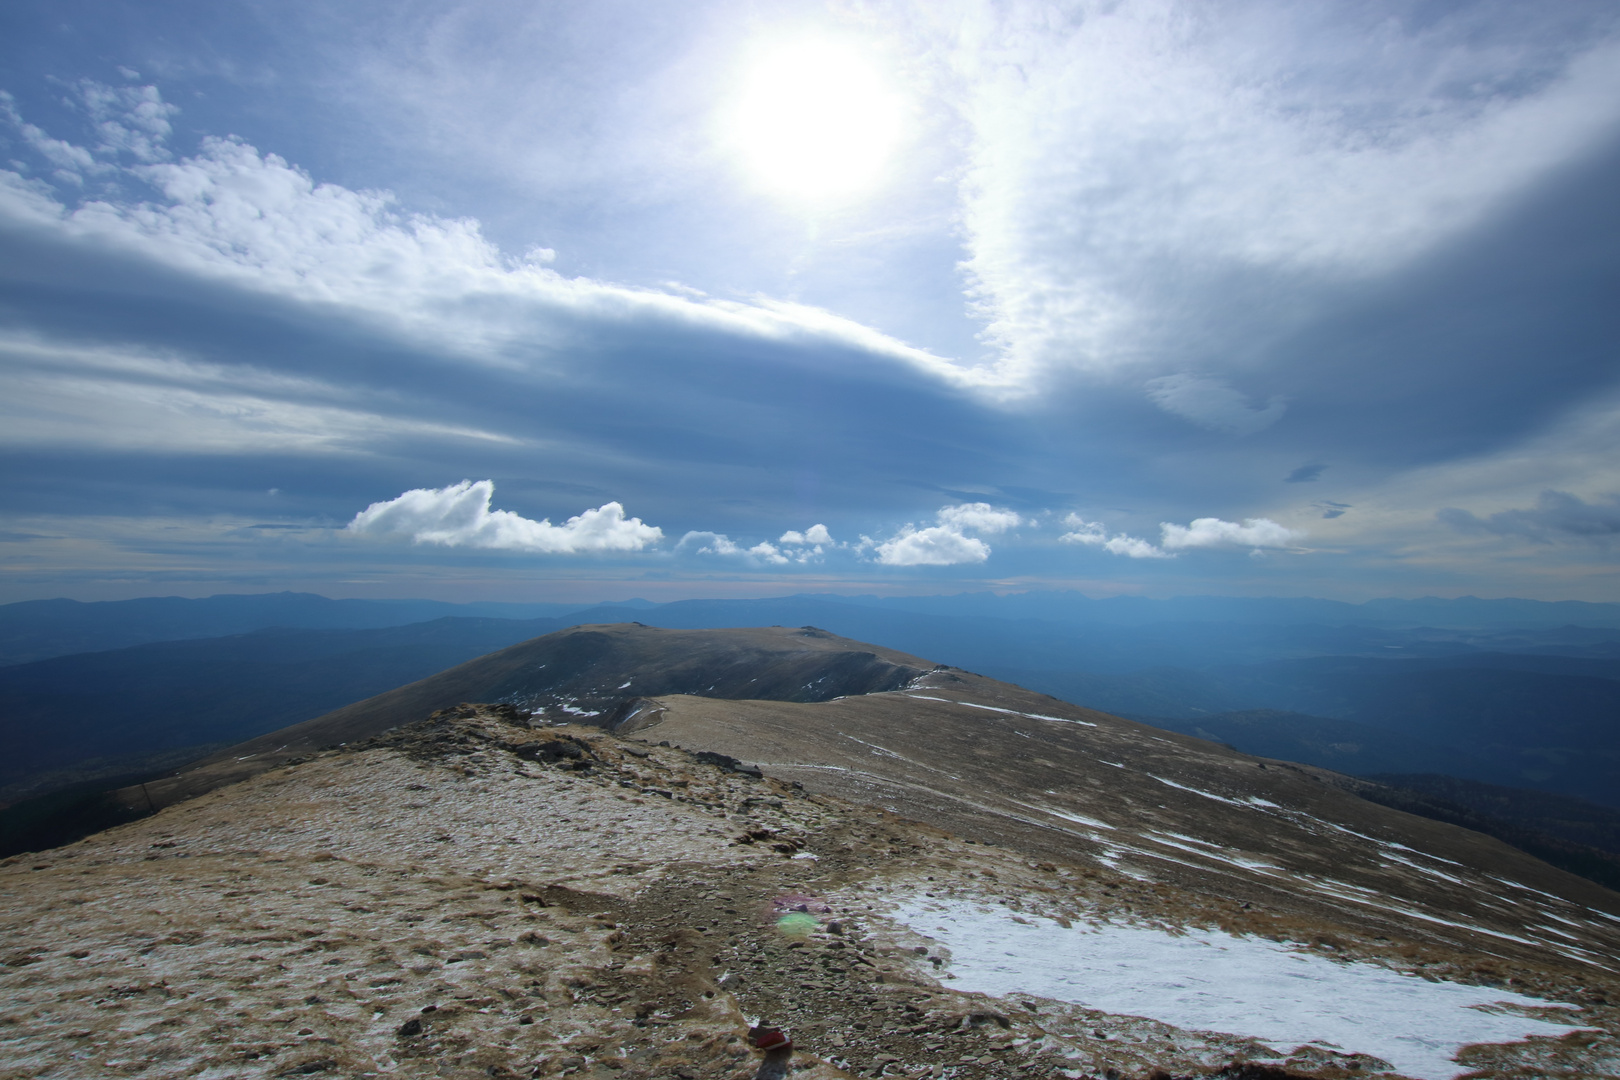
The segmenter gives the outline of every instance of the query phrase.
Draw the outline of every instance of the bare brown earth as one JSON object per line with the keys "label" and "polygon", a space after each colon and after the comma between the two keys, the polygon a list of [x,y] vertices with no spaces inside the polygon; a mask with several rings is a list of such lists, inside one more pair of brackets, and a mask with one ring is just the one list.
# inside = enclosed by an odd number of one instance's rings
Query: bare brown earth
{"label": "bare brown earth", "polygon": [[[1364,802],[1340,788],[1334,774],[1255,759],[909,657],[898,687],[829,701],[720,700],[681,694],[634,697],[609,715],[560,692],[551,703],[460,707],[274,766],[78,844],[2,865],[0,1077],[524,1076],[691,1080],[750,1076],[757,1060],[742,1041],[750,1021],[780,1024],[794,1033],[797,1069],[826,1080],[847,1075],[1013,1080],[1020,1077],[1392,1076],[1377,1059],[1318,1047],[1278,1047],[1030,997],[992,998],[952,990],[948,954],[885,916],[898,896],[942,896],[1057,918],[1229,930],[1299,943],[1322,954],[1571,1003],[1558,1014],[1582,1032],[1463,1051],[1470,1076],[1584,1078],[1620,1075],[1620,897],[1480,835]],[[760,765],[763,778],[698,757],[707,750]],[[777,920],[802,908],[803,936],[783,934]],[[617,732],[562,722],[593,710]],[[579,681],[619,687],[602,665]]]}

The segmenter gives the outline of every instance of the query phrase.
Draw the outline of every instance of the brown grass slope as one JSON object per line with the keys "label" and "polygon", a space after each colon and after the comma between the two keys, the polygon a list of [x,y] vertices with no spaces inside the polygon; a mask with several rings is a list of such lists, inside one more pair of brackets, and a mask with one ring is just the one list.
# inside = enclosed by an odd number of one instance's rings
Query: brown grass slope
{"label": "brown grass slope", "polygon": [[900,691],[814,704],[667,698],[645,703],[619,732],[727,754],[816,791],[879,806],[909,818],[1044,859],[1112,866],[1166,886],[1201,906],[1247,904],[1283,919],[1353,928],[1364,938],[1398,934],[1501,955],[1550,957],[1579,966],[1620,956],[1620,894],[1550,866],[1487,835],[1370,803],[1353,794],[1353,781],[1327,770],[1259,759],[1220,746],[1064,703],[1031,691],[956,670],[934,670]]}

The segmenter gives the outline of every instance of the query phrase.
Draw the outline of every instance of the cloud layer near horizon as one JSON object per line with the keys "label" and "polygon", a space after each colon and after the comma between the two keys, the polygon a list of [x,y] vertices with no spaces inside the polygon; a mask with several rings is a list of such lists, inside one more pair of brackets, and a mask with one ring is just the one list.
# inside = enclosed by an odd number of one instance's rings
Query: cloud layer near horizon
{"label": "cloud layer near horizon", "polygon": [[[459,482],[441,489],[414,489],[362,509],[343,529],[349,535],[390,539],[409,539],[412,543],[555,555],[643,552],[657,548],[665,538],[660,528],[626,516],[621,503],[609,502],[571,517],[561,526],[491,507],[496,485],[487,480]],[[1038,527],[1037,522],[983,502],[946,505],[936,513],[937,524],[920,527],[908,521],[882,541],[863,536],[857,545],[836,542],[824,524],[784,532],[776,542],[761,541],[748,547],[719,532],[690,530],[674,545],[674,551],[740,559],[754,566],[780,566],[821,561],[829,551],[849,550],[855,557],[894,567],[943,567],[987,562],[992,546],[971,532],[996,537],[1022,525]],[[1240,524],[1215,518],[1198,518],[1187,526],[1162,523],[1163,549],[1123,533],[1110,538],[1103,526],[1070,513],[1062,523],[1071,530],[1058,537],[1058,542],[1091,546],[1134,558],[1174,558],[1170,550],[1232,546],[1257,549],[1290,547],[1305,535],[1266,519],[1251,519]]]}

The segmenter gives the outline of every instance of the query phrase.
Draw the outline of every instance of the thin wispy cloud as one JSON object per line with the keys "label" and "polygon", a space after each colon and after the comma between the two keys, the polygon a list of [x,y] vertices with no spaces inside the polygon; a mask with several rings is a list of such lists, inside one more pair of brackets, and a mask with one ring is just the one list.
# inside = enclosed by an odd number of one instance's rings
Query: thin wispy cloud
{"label": "thin wispy cloud", "polygon": [[1273,396],[1262,406],[1256,404],[1218,378],[1182,374],[1150,379],[1146,385],[1148,398],[1165,411],[1212,430],[1233,435],[1250,435],[1265,429],[1279,420],[1286,410],[1286,401],[1279,396]]}
{"label": "thin wispy cloud", "polygon": [[1187,526],[1166,523],[1161,526],[1163,547],[1170,550],[1232,546],[1236,547],[1285,549],[1293,546],[1304,537],[1303,531],[1289,528],[1267,518],[1248,519],[1240,523],[1209,517],[1195,519]]}
{"label": "thin wispy cloud", "polygon": [[[1014,366],[1111,368],[1177,361],[1238,345],[1237,335],[1286,327],[1312,295],[1300,283],[1326,284],[1388,271],[1477,223],[1538,178],[1581,155],[1620,118],[1620,56],[1611,21],[1585,8],[1592,34],[1529,38],[1486,8],[1461,9],[1418,26],[1383,8],[1348,5],[1209,7],[1163,2],[1061,6],[1041,3],[932,5],[912,17],[935,33],[975,140],[965,188],[970,269],[994,336]],[[1265,299],[1273,289],[1285,289],[1294,301],[1280,313]],[[1167,318],[1176,305],[1193,318]]]}
{"label": "thin wispy cloud", "polygon": [[[218,278],[264,293],[353,308],[401,333],[431,336],[440,346],[488,362],[508,362],[549,321],[580,318],[692,325],[763,341],[824,341],[897,362],[955,385],[969,386],[980,376],[858,323],[810,306],[776,299],[706,299],[564,275],[548,267],[553,250],[532,247],[523,259],[511,258],[485,237],[478,221],[406,211],[388,191],[358,191],[323,182],[282,158],[232,138],[204,137],[196,153],[176,161],[164,146],[169,111],[156,88],[111,88],[87,82],[82,89],[99,119],[123,101],[123,122],[101,118],[96,129],[107,141],[88,148],[49,138],[11,107],[12,123],[57,159],[89,162],[88,172],[112,172],[144,189],[145,198],[81,199],[81,179],[66,189],[46,187],[1,170],[0,221],[56,232],[63,238],[134,252],[176,269]],[[137,163],[122,163],[122,150],[131,150]]]}

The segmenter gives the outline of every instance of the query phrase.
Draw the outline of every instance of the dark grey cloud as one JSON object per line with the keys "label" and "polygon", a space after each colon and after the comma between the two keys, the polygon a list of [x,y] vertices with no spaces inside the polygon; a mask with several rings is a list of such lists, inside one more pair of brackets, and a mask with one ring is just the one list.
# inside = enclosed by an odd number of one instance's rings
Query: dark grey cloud
{"label": "dark grey cloud", "polygon": [[1296,468],[1285,478],[1285,482],[1292,483],[1312,482],[1318,479],[1327,466],[1323,464],[1307,464]]}
{"label": "dark grey cloud", "polygon": [[1438,512],[1439,520],[1462,532],[1495,534],[1499,536],[1525,538],[1539,543],[1582,542],[1604,546],[1612,545],[1620,536],[1620,495],[1609,495],[1591,503],[1568,492],[1546,490],[1541,493],[1534,507],[1511,509],[1494,513],[1484,518],[1459,508],[1445,508]]}
{"label": "dark grey cloud", "polygon": [[1545,178],[1476,229],[1400,271],[1346,290],[1332,311],[1264,351],[1265,362],[1292,406],[1270,433],[1281,442],[1345,450],[1355,461],[1401,467],[1490,452],[1557,423],[1564,415],[1616,386],[1613,352],[1620,341],[1620,305],[1596,302],[1599,295],[1620,295],[1620,203],[1606,194],[1620,187],[1620,138],[1611,138],[1581,161]]}

